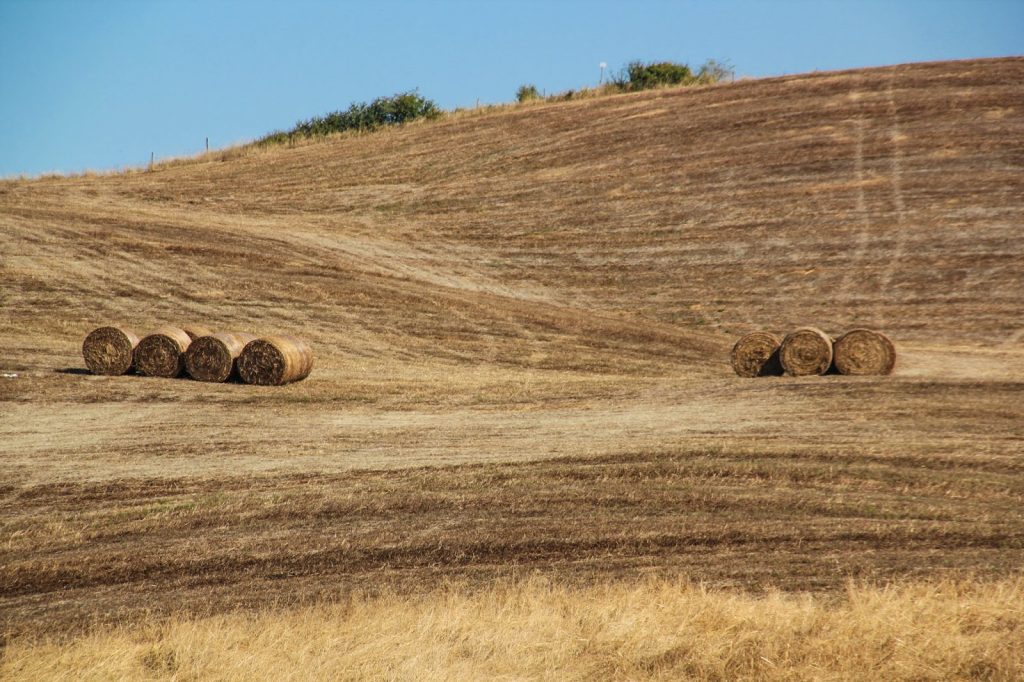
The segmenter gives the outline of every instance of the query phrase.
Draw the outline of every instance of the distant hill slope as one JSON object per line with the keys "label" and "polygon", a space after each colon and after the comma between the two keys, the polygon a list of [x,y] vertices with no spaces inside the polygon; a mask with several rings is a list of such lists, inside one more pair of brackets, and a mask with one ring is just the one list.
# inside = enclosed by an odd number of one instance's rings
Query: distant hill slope
{"label": "distant hill slope", "polygon": [[[751,81],[698,89],[675,89],[462,116],[438,123],[205,162],[168,165],[150,173],[0,184],[6,290],[25,315],[16,324],[38,325],[37,312],[56,305],[81,320],[117,315],[129,302],[159,318],[172,310],[203,317],[233,316],[217,306],[222,301],[237,305],[239,320],[280,307],[279,322],[335,315],[347,325],[421,334],[435,314],[451,308],[464,318],[539,316],[530,334],[546,326],[538,305],[578,311],[569,331],[626,318],[671,343],[689,329],[693,360],[709,347],[703,331],[738,332],[813,322],[834,331],[860,324],[881,327],[906,340],[938,335],[991,345],[1019,339],[1024,328],[1024,245],[1024,58],[912,65]],[[448,340],[452,354],[481,351],[462,347],[478,323],[470,320]],[[403,308],[400,322],[381,308]]]}

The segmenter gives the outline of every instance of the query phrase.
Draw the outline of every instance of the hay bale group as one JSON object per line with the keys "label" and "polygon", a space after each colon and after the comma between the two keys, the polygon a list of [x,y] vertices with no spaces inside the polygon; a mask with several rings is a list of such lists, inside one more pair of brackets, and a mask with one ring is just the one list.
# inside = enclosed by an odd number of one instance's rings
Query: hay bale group
{"label": "hay bale group", "polygon": [[146,376],[173,378],[187,376],[206,382],[225,382],[236,378],[248,384],[279,386],[306,378],[315,364],[312,351],[305,341],[289,335],[275,335],[259,337],[242,333],[213,332],[205,327],[163,327],[140,339],[130,329],[108,326],[95,329],[84,339],[82,350],[84,360],[90,372],[103,375],[122,375],[132,372]]}
{"label": "hay bale group", "polygon": [[[235,378],[247,384],[279,386],[304,379],[311,373],[314,362],[312,350],[304,340],[288,335],[274,335],[259,337],[244,333],[214,332],[203,327],[163,327],[140,339],[130,330],[121,327],[107,326],[95,329],[84,340],[82,350],[85,362],[90,372],[101,375],[122,375],[132,372],[146,376],[172,378],[187,376],[203,382],[226,382]],[[731,365],[740,377],[780,376],[808,376],[832,373],[847,375],[889,375],[894,369],[896,358],[895,346],[887,336],[874,330],[859,328],[845,333],[836,340],[816,327],[801,327],[780,338],[770,332],[756,331],[740,338],[731,351]]]}
{"label": "hay bale group", "polygon": [[846,332],[836,340],[816,327],[802,327],[791,332],[781,339],[771,333],[760,331],[745,335],[733,347],[731,355],[732,366],[737,375],[744,377],[775,376],[808,376],[832,373],[847,375],[890,375],[895,365],[896,352],[892,341],[885,335],[874,330],[859,328]]}

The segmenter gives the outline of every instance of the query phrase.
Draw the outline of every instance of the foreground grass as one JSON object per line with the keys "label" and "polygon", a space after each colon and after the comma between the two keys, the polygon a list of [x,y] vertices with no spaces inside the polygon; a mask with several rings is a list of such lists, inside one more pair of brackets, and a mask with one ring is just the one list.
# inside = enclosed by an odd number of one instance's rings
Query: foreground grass
{"label": "foreground grass", "polygon": [[414,598],[385,595],[296,610],[172,620],[142,627],[102,630],[66,643],[16,639],[8,643],[0,663],[0,679],[482,679],[505,678],[566,679],[1022,679],[1024,671],[1024,579],[993,582],[936,582],[883,588],[852,585],[840,596],[828,597],[777,592],[759,596],[710,590],[690,583],[650,580],[635,584],[618,583],[575,589],[535,580],[472,592],[445,588]]}

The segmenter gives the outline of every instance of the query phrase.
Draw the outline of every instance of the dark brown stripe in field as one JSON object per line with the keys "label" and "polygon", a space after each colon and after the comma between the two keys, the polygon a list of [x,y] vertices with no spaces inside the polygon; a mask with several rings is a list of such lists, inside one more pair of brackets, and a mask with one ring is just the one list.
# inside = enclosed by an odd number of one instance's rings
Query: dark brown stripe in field
{"label": "dark brown stripe in field", "polygon": [[338,475],[116,482],[102,485],[76,484],[5,490],[0,512],[9,541],[0,570],[0,605],[6,630],[46,630],[49,622],[85,624],[95,618],[135,617],[148,610],[209,612],[237,606],[296,602],[359,588],[421,589],[444,579],[479,581],[537,571],[565,580],[630,577],[644,572],[681,573],[719,585],[824,590],[840,588],[849,577],[880,579],[941,575],[954,570],[995,576],[1014,572],[1024,561],[1024,480],[1018,467],[953,459],[778,455],[742,453],[675,452],[513,465],[471,466]]}

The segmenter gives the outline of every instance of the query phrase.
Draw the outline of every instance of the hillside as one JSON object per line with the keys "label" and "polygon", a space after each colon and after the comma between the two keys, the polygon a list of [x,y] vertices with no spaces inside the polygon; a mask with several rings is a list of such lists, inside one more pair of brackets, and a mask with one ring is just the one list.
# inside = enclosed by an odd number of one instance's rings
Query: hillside
{"label": "hillside", "polygon": [[[528,569],[570,580],[678,572],[732,587],[832,590],[850,576],[882,579],[952,573],[1012,574],[1024,559],[1024,245],[1024,58],[1009,58],[814,74],[459,114],[439,122],[291,147],[231,150],[145,172],[0,182],[1,372],[0,430],[0,611],[13,631],[93,618],[310,599],[346,586],[384,583],[412,590],[443,577],[473,582]],[[99,323],[120,322],[142,331],[174,320],[247,331],[292,331],[310,339],[318,364],[308,381],[278,389],[83,374],[80,340]],[[901,356],[893,377],[742,380],[730,374],[727,353],[737,335],[761,327],[780,332],[810,322],[834,333],[857,326],[876,326],[893,336]]]}

